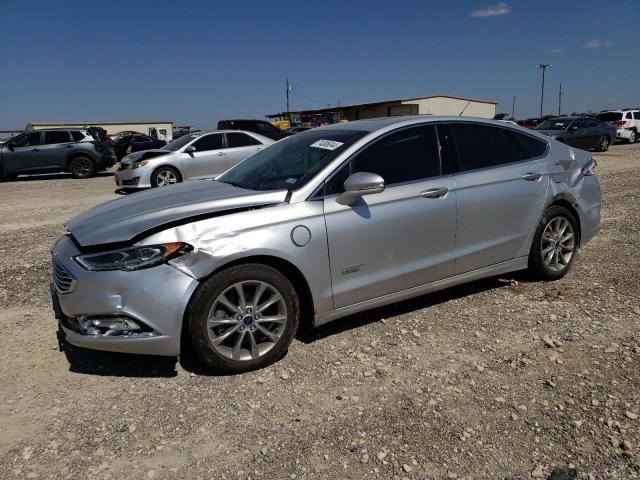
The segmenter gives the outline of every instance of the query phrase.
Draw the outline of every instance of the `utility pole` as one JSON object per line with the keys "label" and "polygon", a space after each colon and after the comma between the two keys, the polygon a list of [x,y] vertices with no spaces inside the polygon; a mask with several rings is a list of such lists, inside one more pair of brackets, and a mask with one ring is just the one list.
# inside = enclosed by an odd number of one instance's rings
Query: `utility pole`
{"label": "utility pole", "polygon": [[540,113],[540,117],[544,116],[543,115],[543,107],[544,95],[545,73],[547,68],[551,68],[553,66],[550,64],[540,64],[535,68],[543,70],[542,71],[542,79],[541,92]]}
{"label": "utility pole", "polygon": [[516,96],[513,96],[512,107],[512,118],[516,119],[515,118],[515,108]]}
{"label": "utility pole", "polygon": [[290,122],[290,116],[289,93],[291,89],[291,86],[287,76],[286,81],[286,108],[287,118]]}
{"label": "utility pole", "polygon": [[558,116],[562,115],[561,114],[561,105],[563,92],[562,90],[562,86],[563,85],[559,84],[559,88],[558,107]]}

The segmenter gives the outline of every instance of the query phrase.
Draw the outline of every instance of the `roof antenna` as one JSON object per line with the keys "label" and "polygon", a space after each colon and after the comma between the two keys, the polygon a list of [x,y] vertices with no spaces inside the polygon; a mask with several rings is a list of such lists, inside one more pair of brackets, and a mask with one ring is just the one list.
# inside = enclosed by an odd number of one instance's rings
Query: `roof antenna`
{"label": "roof antenna", "polygon": [[460,112],[459,116],[462,116],[464,112],[465,112],[469,105],[470,105],[471,101],[469,101],[465,106],[461,112]]}

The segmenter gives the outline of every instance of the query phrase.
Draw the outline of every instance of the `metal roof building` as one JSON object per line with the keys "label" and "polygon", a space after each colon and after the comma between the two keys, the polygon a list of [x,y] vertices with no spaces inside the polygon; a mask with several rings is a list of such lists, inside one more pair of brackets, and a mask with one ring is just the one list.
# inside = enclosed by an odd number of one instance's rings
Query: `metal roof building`
{"label": "metal roof building", "polygon": [[[310,110],[293,111],[289,112],[292,124],[336,123],[344,120],[348,121],[389,116],[426,114],[437,115],[468,116],[487,118],[491,118],[495,115],[497,102],[493,101],[446,95],[433,95],[403,99],[399,99]],[[267,115],[267,118],[288,119],[287,111],[282,113]]]}

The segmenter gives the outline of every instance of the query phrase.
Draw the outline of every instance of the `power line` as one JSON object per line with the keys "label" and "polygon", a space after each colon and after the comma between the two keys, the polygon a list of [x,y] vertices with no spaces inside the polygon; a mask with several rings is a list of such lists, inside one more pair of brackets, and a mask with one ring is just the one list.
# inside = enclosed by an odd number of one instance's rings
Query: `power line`
{"label": "power line", "polygon": [[331,107],[331,104],[325,101],[320,100],[298,94],[294,91],[292,89],[291,94],[297,97],[325,106]]}

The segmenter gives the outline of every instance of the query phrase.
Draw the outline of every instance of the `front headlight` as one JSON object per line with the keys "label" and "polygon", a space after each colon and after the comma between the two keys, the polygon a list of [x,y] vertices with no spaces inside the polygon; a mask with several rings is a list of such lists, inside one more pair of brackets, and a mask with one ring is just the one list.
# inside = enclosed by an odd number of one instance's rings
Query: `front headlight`
{"label": "front headlight", "polygon": [[130,165],[131,170],[132,169],[135,169],[146,166],[148,162],[148,160],[142,160],[144,161],[137,162]]}
{"label": "front headlight", "polygon": [[156,266],[185,253],[193,250],[192,246],[186,243],[179,242],[164,244],[132,247],[98,253],[78,255],[74,257],[75,261],[85,269],[91,271],[111,271],[116,270],[133,271]]}

